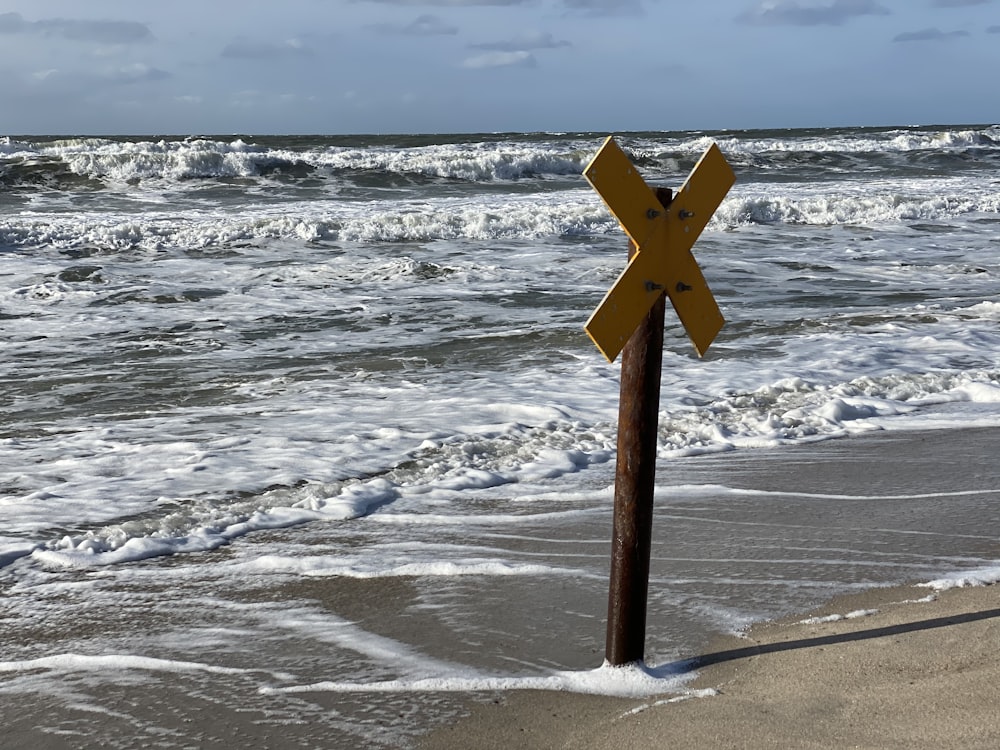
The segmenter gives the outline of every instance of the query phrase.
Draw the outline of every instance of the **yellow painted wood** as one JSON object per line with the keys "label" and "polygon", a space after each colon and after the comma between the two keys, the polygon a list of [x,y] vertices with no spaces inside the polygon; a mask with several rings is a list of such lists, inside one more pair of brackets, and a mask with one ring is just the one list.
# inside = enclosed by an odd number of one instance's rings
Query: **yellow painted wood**
{"label": "yellow painted wood", "polygon": [[668,221],[670,225],[670,250],[674,252],[689,250],[703,230],[735,181],[735,174],[716,144],[713,143],[704,153],[689,175],[683,186],[676,193],[668,211]]}
{"label": "yellow painted wood", "polygon": [[662,270],[662,260],[654,253],[637,252],[632,258],[628,265],[594,311],[585,326],[585,330],[603,355],[611,362],[615,360],[635,330],[664,291],[665,287],[653,280]]}
{"label": "yellow painted wood", "polygon": [[643,247],[657,221],[663,221],[666,212],[653,191],[646,183],[632,163],[610,135],[583,172],[584,176],[604,201],[631,240],[639,247]]}
{"label": "yellow painted wood", "polygon": [[672,255],[668,266],[669,272],[666,277],[665,288],[671,303],[695,348],[699,356],[704,356],[709,347],[723,327],[725,320],[697,262],[689,250],[677,255]]}
{"label": "yellow painted wood", "polygon": [[[634,331],[661,295],[666,293],[699,356],[703,356],[723,326],[724,318],[699,266],[690,251],[671,252],[668,259],[659,253],[639,251],[632,259],[588,320],[585,330],[608,361],[614,361]],[[666,231],[665,226],[650,239],[662,242]]]}
{"label": "yellow painted wood", "polygon": [[635,329],[661,294],[666,293],[700,356],[704,354],[723,326],[724,319],[697,263],[690,250],[735,181],[735,175],[715,143],[707,149],[666,210],[610,136],[585,171],[586,176],[639,249],[587,322],[585,330],[607,359],[614,361]]}

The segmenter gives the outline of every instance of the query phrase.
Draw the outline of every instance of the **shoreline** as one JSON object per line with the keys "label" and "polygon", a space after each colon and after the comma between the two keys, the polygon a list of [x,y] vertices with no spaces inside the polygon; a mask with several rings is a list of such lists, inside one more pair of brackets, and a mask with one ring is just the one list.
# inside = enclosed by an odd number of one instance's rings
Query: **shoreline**
{"label": "shoreline", "polygon": [[423,750],[475,747],[480,750],[515,747],[532,749],[629,747],[739,748],[760,747],[787,749],[852,747],[875,748],[996,748],[1000,742],[1000,585],[970,586],[936,592],[924,584],[878,588],[839,596],[812,611],[754,625],[743,635],[717,636],[696,660],[695,676],[685,693],[632,699],[546,691],[509,692],[489,700],[470,701],[468,716],[452,725],[429,732],[417,746]]}
{"label": "shoreline", "polygon": [[[722,470],[728,487],[795,499],[771,506],[770,522],[789,530],[764,542],[797,544],[807,526],[817,532],[811,543],[845,560],[864,559],[876,566],[862,575],[848,566],[840,572],[841,593],[818,598],[819,588],[784,612],[759,618],[737,634],[706,634],[703,644],[674,663],[691,663],[694,675],[684,689],[650,698],[617,698],[559,692],[529,691],[467,697],[468,717],[424,735],[416,746],[422,750],[523,748],[527,750],[595,750],[616,747],[643,750],[664,747],[793,750],[848,747],[951,750],[1000,747],[1000,566],[1000,514],[994,501],[996,474],[992,461],[1000,429],[976,425],[951,434],[924,430],[870,433],[810,446],[726,457],[725,466],[710,457],[673,466],[670,481],[698,485],[716,482]],[[899,545],[914,563],[930,555],[977,557],[984,568],[945,576],[949,581],[968,579],[989,584],[933,590],[928,583],[942,577],[916,564],[907,577],[880,582],[877,560]],[[752,503],[731,531],[746,528],[759,537],[763,524]],[[716,508],[733,513],[734,505]]]}
{"label": "shoreline", "polygon": [[[995,716],[1000,678],[1000,586],[945,591],[934,601],[906,605],[932,592],[898,583],[942,578],[1000,579],[999,513],[996,462],[1000,428],[976,427],[955,431],[877,432],[824,443],[663,462],[658,494],[646,652],[656,678],[627,698],[518,687],[559,687],[548,675],[569,674],[562,687],[605,689],[602,661],[610,519],[603,475],[593,474],[594,492],[563,515],[562,498],[534,499],[533,513],[442,535],[440,527],[402,526],[393,544],[453,544],[565,575],[344,575],[357,548],[380,550],[387,539],[377,518],[350,524],[316,524],[253,534],[211,552],[66,573],[43,570],[4,591],[5,643],[3,719],[10,748],[60,748],[84,744],[143,749],[170,736],[176,747],[384,748],[644,748],[999,747]],[[687,681],[672,679],[699,657],[703,664]],[[441,691],[439,677],[477,678]]]}

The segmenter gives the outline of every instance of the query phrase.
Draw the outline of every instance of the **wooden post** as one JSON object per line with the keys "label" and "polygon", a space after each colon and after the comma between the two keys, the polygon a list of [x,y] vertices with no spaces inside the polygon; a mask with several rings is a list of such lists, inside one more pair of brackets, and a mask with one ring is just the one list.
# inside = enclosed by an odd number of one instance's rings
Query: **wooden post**
{"label": "wooden post", "polygon": [[650,189],[620,146],[609,136],[583,172],[633,242],[630,262],[587,321],[585,330],[610,363],[623,353],[606,652],[606,661],[614,666],[643,661],[655,474],[665,298],[669,298],[700,357],[704,355],[725,321],[690,250],[736,179],[735,175],[716,144],[709,145],[674,199],[669,189]]}
{"label": "wooden post", "polygon": [[[610,583],[609,590],[606,661],[615,666],[642,661],[644,657],[645,633],[658,428],[658,418],[666,294],[657,301],[622,349],[622,359]],[[665,188],[656,188],[657,199],[667,208],[672,199],[672,190]],[[638,249],[630,242],[630,258]]]}

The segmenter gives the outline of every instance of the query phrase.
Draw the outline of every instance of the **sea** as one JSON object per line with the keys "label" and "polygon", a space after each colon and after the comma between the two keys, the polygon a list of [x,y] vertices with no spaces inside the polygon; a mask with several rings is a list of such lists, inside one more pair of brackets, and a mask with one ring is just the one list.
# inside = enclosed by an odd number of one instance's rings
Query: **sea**
{"label": "sea", "polygon": [[[460,715],[463,698],[525,687],[646,695],[684,688],[683,660],[697,654],[707,637],[810,606],[853,588],[997,569],[996,530],[966,528],[961,545],[919,552],[881,537],[866,548],[864,531],[910,522],[919,487],[880,497],[852,496],[853,519],[835,543],[805,530],[761,540],[750,522],[846,498],[735,489],[724,467],[829,449],[870,433],[928,430],[944,435],[1000,425],[1000,125],[660,132],[329,136],[0,137],[0,689],[14,736],[83,747],[220,747],[250,731],[284,737],[284,747],[407,747],[427,729]],[[602,665],[620,372],[588,339],[583,324],[625,267],[628,239],[581,172],[611,134],[651,185],[678,188],[710,143],[718,144],[737,179],[692,250],[727,322],[703,358],[667,306],[658,441],[657,527],[681,530],[653,567],[646,666],[625,676]],[[950,500],[939,492],[930,507],[945,518]],[[40,706],[30,719],[12,714],[18,704]]]}

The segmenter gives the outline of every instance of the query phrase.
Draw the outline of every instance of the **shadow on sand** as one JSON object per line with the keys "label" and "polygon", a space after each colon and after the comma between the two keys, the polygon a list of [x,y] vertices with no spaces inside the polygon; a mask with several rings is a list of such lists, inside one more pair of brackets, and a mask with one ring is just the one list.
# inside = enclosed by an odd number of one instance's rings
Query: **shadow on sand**
{"label": "shadow on sand", "polygon": [[882,627],[804,639],[762,644],[701,655],[673,665],[673,672],[697,669],[716,664],[755,656],[885,637],[951,626],[1000,617],[1000,609],[991,609],[982,611],[922,620]]}

